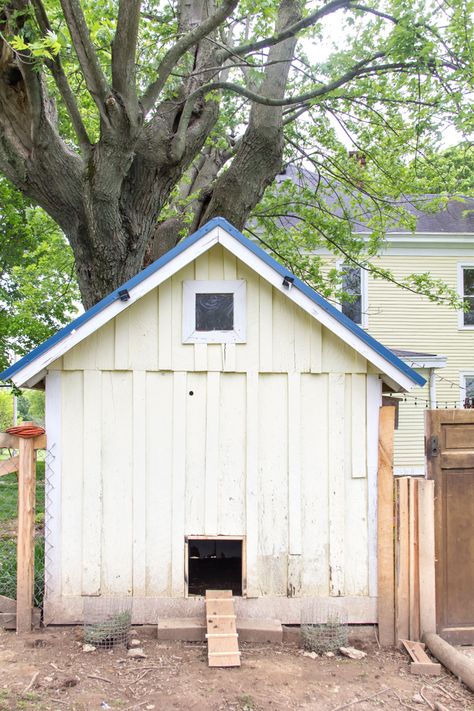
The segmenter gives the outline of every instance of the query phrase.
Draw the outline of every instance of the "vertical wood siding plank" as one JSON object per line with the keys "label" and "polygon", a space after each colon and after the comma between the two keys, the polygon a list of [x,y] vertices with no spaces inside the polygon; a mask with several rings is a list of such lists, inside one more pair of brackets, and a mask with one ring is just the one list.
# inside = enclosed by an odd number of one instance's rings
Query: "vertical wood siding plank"
{"label": "vertical wood siding plank", "polygon": [[[357,450],[363,449],[365,465],[365,399],[366,395],[365,382],[361,392],[357,390],[358,383],[354,381],[354,375],[346,375],[345,399],[345,483],[344,502],[345,514],[344,518],[345,534],[344,542],[345,552],[344,581],[344,590],[346,595],[362,596],[368,594],[368,537],[367,514],[367,489],[365,478],[353,478],[354,466],[354,460],[358,455]],[[353,432],[354,410],[363,413],[364,426],[362,442],[354,441]],[[362,401],[356,401],[354,394],[354,388],[357,395]]]}
{"label": "vertical wood siding plank", "polygon": [[224,274],[223,278],[227,280],[235,280],[237,277],[237,262],[236,257],[227,250],[228,249],[223,248],[223,268]]}
{"label": "vertical wood siding plank", "polygon": [[61,595],[61,496],[62,478],[61,474],[62,462],[62,433],[61,429],[62,403],[61,387],[63,375],[59,370],[50,372],[46,376],[46,401],[45,424],[47,435],[46,473],[45,480],[45,498],[48,503],[45,513],[45,549],[49,564],[45,568],[45,586],[44,619],[45,624],[50,624],[54,622],[54,599]]}
{"label": "vertical wood siding plank", "polygon": [[183,285],[184,281],[194,280],[194,267],[190,263],[171,278],[172,290],[172,370],[188,371],[192,371],[194,366],[194,351],[193,344],[183,344],[182,340],[183,330]]}
{"label": "vertical wood siding plank", "polygon": [[366,453],[366,443],[367,439],[366,428],[366,376],[362,374],[353,374],[351,377],[352,382],[351,413],[351,425],[352,453],[351,472],[353,478],[365,478],[367,470]]}
{"label": "vertical wood siding plank", "polygon": [[205,510],[206,444],[207,373],[188,373],[186,392],[186,508],[185,516],[186,535],[202,535],[205,529]]}
{"label": "vertical wood siding plank", "polygon": [[117,370],[128,370],[130,367],[130,358],[132,355],[130,352],[130,312],[133,307],[129,307],[115,317],[115,328],[114,351],[115,356],[114,369]]}
{"label": "vertical wood siding plank", "polygon": [[154,371],[158,369],[158,306],[157,289],[153,289],[128,309],[130,317],[129,326],[129,334],[131,347],[130,366],[132,369],[145,371],[147,370]]}
{"label": "vertical wood siding plank", "polygon": [[173,432],[172,436],[173,446],[172,479],[172,595],[176,597],[184,595],[184,567],[185,481],[186,454],[184,445],[186,432],[186,384],[187,374],[183,372],[173,372]]}
{"label": "vertical wood siding plank", "polygon": [[321,324],[311,317],[310,330],[310,365],[312,373],[321,373],[322,367],[322,328]]}
{"label": "vertical wood siding plank", "polygon": [[209,280],[209,261],[208,252],[206,252],[199,256],[195,261],[195,280]]}
{"label": "vertical wood siding plank", "polygon": [[[151,596],[171,596],[172,549],[173,545],[172,537],[173,497],[172,483],[173,471],[173,374],[169,372],[146,373],[146,498],[147,502],[146,513],[146,595]],[[169,403],[169,407],[163,407],[161,403]]]}
{"label": "vertical wood siding plank", "polygon": [[377,535],[378,613],[379,639],[382,646],[392,646],[395,641],[394,557],[393,500],[394,493],[393,470],[393,448],[394,436],[395,408],[390,406],[384,406],[380,408],[378,458],[378,470]]}
{"label": "vertical wood siding plank", "polygon": [[378,375],[367,374],[367,476],[368,498],[368,517],[369,593],[371,597],[377,597],[377,488],[379,421],[379,409],[381,405],[381,381]]}
{"label": "vertical wood siding plank", "polygon": [[288,401],[289,405],[288,412],[288,452],[289,500],[289,553],[298,555],[302,554],[301,509],[301,449],[300,434],[301,428],[300,424],[301,418],[301,376],[299,372],[288,373]]}
{"label": "vertical wood siding plank", "polygon": [[273,314],[272,301],[273,297],[271,285],[262,278],[260,278],[259,303],[259,340],[260,362],[260,372],[272,372],[273,368],[272,356],[273,344]]}
{"label": "vertical wood siding plank", "polygon": [[85,370],[83,374],[84,382],[84,454],[83,489],[82,572],[82,595],[100,595],[101,568],[102,493],[101,427],[101,371]]}
{"label": "vertical wood siding plank", "polygon": [[207,396],[206,419],[206,447],[205,500],[205,535],[217,535],[218,481],[219,447],[220,438],[219,423],[220,373],[216,372],[209,372],[207,376]]}
{"label": "vertical wood siding plank", "polygon": [[79,595],[82,588],[82,532],[84,524],[83,513],[83,403],[83,373],[79,371],[64,372],[62,379],[62,444],[61,517],[61,561],[62,595]]}
{"label": "vertical wood siding plank", "polygon": [[259,307],[260,301],[260,280],[258,275],[239,261],[237,261],[237,279],[246,280],[246,343],[240,344],[236,344],[236,360],[235,369],[240,372],[253,371],[258,372],[259,368],[259,355],[260,333],[259,321],[260,319]]}
{"label": "vertical wood siding plank", "polygon": [[133,409],[132,372],[103,372],[102,377],[102,435],[101,439],[102,453],[102,484],[103,488],[102,511],[102,569],[101,594],[132,594],[133,556],[133,511],[132,507],[133,495],[132,483],[133,441],[132,413]]}
{"label": "vertical wood siding plank", "polygon": [[145,596],[146,592],[146,505],[147,501],[146,478],[146,371],[133,371],[133,378],[133,594],[139,596]]}
{"label": "vertical wood siding plank", "polygon": [[409,614],[409,516],[408,480],[405,476],[396,480],[397,503],[396,552],[395,568],[396,572],[395,609],[395,640],[398,644],[400,639],[410,639]]}
{"label": "vertical wood siding plank", "polygon": [[194,343],[194,367],[195,371],[207,371],[207,349],[208,347],[206,343]]}
{"label": "vertical wood siding plank", "polygon": [[221,245],[217,244],[209,250],[208,255],[208,278],[211,280],[220,280],[224,279],[223,253],[223,249]]}
{"label": "vertical wood siding plank", "polygon": [[244,374],[234,374],[223,374],[220,380],[219,424],[218,497],[217,511],[218,515],[217,530],[217,535],[243,535],[245,531],[245,467],[246,379]]}
{"label": "vertical wood siding plank", "polygon": [[172,370],[172,284],[170,278],[159,287],[159,322],[158,326],[159,344],[159,366],[160,370]]}
{"label": "vertical wood siding plank", "polygon": [[288,300],[287,296],[273,289],[272,314],[273,329],[272,333],[273,337],[272,350],[272,372],[286,372],[295,370],[295,334],[294,313],[293,304]]}
{"label": "vertical wood siding plank", "polygon": [[236,369],[236,343],[228,343],[226,344],[222,344],[223,360],[223,370],[227,372],[234,372]]}
{"label": "vertical wood siding plank", "polygon": [[329,378],[328,403],[329,439],[328,449],[329,453],[329,557],[330,579],[330,596],[336,596],[344,595],[344,522],[345,490],[344,483],[345,397],[345,375],[340,373],[334,374],[330,373]]}
{"label": "vertical wood siding plank", "polygon": [[259,380],[259,409],[258,420],[259,442],[258,472],[259,478],[258,510],[259,524],[259,580],[261,588],[266,595],[286,595],[288,582],[288,391],[287,374],[262,374]]}
{"label": "vertical wood siding plank", "polygon": [[257,372],[248,372],[246,382],[246,490],[245,495],[246,519],[247,577],[247,597],[258,597],[259,593],[258,576],[258,560],[257,556],[259,544],[258,539],[258,417],[259,377]]}

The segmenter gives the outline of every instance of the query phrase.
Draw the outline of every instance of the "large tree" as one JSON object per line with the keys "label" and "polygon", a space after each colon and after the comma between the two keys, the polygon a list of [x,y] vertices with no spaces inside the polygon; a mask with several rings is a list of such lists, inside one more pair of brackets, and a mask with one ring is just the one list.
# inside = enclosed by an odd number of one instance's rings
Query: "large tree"
{"label": "large tree", "polygon": [[[300,207],[316,235],[350,254],[360,252],[361,243],[337,222],[361,199],[371,202],[372,253],[394,208],[393,200],[410,186],[414,154],[421,159],[450,121],[466,131],[472,122],[467,99],[472,89],[472,0],[312,0],[166,0],[2,0],[0,78],[0,170],[27,196],[36,202],[61,226],[74,252],[78,282],[86,308],[141,269],[145,262],[165,252],[185,234],[219,214],[241,228],[257,212],[263,220],[262,197],[285,162],[298,159],[314,168],[319,184],[335,194],[348,185],[347,200],[333,211],[322,198]],[[344,133],[357,152],[353,160],[347,158]]]}

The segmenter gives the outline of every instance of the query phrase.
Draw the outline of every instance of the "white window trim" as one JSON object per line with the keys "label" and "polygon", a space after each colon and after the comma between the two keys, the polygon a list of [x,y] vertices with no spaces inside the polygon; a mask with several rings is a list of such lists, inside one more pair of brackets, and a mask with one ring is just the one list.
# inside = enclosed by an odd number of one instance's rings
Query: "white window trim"
{"label": "white window trim", "polygon": [[466,377],[470,377],[474,378],[474,371],[462,371],[459,376],[460,382],[460,401],[462,405],[467,396],[466,391]]}
{"label": "white window trim", "polygon": [[[361,323],[356,325],[358,325],[365,330],[369,327],[368,310],[368,275],[367,270],[356,264],[352,265],[359,268],[361,272]],[[342,271],[342,268],[346,260],[342,259],[338,259],[336,263],[336,267],[338,271]],[[338,310],[342,312],[342,303],[335,303]]]}
{"label": "white window trim", "polygon": [[[474,268],[474,262],[459,262],[458,265],[458,293],[461,298],[464,298],[464,283],[463,270],[466,268]],[[474,325],[464,325],[464,313],[461,309],[458,313],[458,330],[474,330]]]}
{"label": "white window trim", "polygon": [[[246,280],[193,280],[183,282],[183,308],[182,339],[183,343],[246,343]],[[195,298],[197,293],[232,293],[234,297],[234,329],[230,331],[196,331]]]}

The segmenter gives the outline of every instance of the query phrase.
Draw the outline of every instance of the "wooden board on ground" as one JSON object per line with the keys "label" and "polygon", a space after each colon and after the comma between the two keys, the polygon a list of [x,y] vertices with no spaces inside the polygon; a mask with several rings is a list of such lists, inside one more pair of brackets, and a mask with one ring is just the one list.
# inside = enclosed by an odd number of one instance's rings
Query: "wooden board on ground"
{"label": "wooden board on ground", "polygon": [[206,590],[206,609],[208,652],[208,662],[209,666],[225,667],[240,666],[240,652],[238,648],[238,635],[236,628],[234,602],[231,590]]}
{"label": "wooden board on ground", "polygon": [[425,646],[423,643],[400,639],[400,641],[407,651],[412,660],[411,667],[412,674],[429,675],[439,675],[441,672],[441,664],[431,661],[425,651]]}

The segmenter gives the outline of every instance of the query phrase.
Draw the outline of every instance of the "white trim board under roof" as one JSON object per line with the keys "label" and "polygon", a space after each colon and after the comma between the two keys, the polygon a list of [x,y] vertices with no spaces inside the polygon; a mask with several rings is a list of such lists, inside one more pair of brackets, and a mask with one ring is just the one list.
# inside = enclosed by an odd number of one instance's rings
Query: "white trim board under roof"
{"label": "white trim board under roof", "polygon": [[[312,289],[243,235],[224,219],[216,217],[144,270],[114,291],[97,304],[23,358],[0,374],[0,379],[11,379],[16,386],[32,387],[44,377],[48,365],[145,295],[216,244],[220,244],[292,301],[353,348],[382,374],[385,382],[395,391],[406,391],[425,383],[425,379],[404,363],[388,349],[358,326]],[[128,300],[122,300],[125,293]]]}

